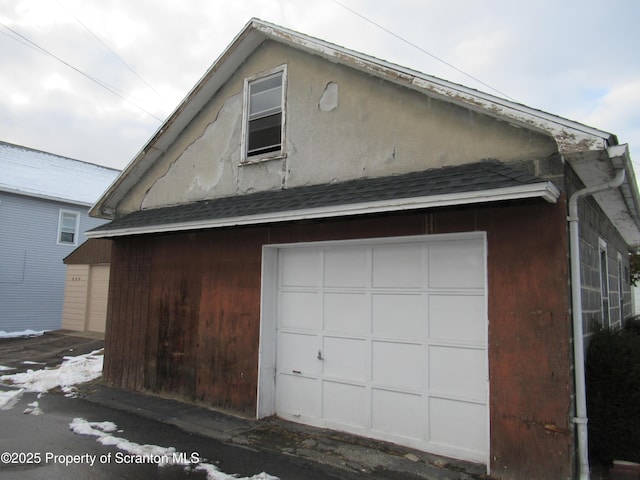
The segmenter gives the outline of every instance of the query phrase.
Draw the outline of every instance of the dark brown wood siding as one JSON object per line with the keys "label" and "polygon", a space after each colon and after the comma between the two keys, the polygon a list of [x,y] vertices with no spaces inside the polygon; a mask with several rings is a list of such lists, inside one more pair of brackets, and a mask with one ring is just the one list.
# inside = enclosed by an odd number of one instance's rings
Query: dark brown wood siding
{"label": "dark brown wood siding", "polygon": [[113,244],[112,257],[118,259],[117,263],[112,263],[110,271],[109,294],[105,335],[105,357],[103,375],[106,381],[127,389],[140,390],[144,384],[145,360],[145,349],[149,319],[150,261],[152,252],[150,246],[150,238],[121,239]]}
{"label": "dark brown wood siding", "polygon": [[487,231],[488,248],[488,290],[491,452],[492,471],[497,478],[524,478],[516,476],[526,472],[528,478],[570,478],[572,474],[571,365],[566,210],[564,198],[555,206],[542,202],[503,203],[489,206],[285,224],[115,239],[112,260],[111,294],[106,337],[107,352],[105,379],[116,386],[158,393],[254,416],[257,403],[257,386],[262,246],[266,244],[475,231]]}
{"label": "dark brown wood siding", "polygon": [[102,264],[106,264],[110,263],[112,241],[109,239],[92,239],[87,240],[66,257],[63,259],[63,263],[68,265],[75,264],[84,264],[89,265]]}
{"label": "dark brown wood siding", "polygon": [[197,233],[134,237],[117,240],[114,250],[115,264],[112,268],[109,320],[105,338],[108,356],[105,366],[105,379],[115,385],[136,390],[143,390],[249,413],[255,410],[256,400],[260,298],[261,247],[266,232],[261,230],[234,231],[223,230]]}

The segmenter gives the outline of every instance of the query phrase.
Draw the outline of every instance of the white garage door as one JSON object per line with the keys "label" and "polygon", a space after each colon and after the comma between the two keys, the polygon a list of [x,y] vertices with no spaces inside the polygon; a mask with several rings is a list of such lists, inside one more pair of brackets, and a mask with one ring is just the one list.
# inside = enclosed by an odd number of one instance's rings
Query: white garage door
{"label": "white garage door", "polygon": [[488,451],[488,392],[485,234],[468,235],[416,237],[402,239],[318,244],[280,248],[277,253],[275,410],[279,416],[298,422],[337,429],[393,442],[448,456],[486,463]]}

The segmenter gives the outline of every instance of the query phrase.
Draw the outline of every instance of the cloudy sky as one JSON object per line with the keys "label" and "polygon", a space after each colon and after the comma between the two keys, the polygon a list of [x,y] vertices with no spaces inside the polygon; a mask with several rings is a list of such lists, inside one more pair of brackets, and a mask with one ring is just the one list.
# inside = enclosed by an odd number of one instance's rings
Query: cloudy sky
{"label": "cloudy sky", "polygon": [[124,168],[246,23],[254,16],[376,57],[496,95],[505,95],[518,102],[616,134],[622,144],[629,142],[637,173],[640,167],[640,0],[146,0],[0,0],[0,140],[116,168]]}

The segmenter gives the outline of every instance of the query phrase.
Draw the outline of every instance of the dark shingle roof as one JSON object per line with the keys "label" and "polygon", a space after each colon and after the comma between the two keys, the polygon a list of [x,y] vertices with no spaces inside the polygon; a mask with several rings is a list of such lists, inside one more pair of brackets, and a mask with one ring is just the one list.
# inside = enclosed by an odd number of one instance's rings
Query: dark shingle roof
{"label": "dark shingle roof", "polygon": [[540,178],[493,160],[486,160],[480,162],[385,177],[360,179],[336,183],[306,186],[205,200],[181,205],[136,211],[93,230],[102,231],[139,228],[242,217],[256,215],[371,202],[489,190],[545,182]]}

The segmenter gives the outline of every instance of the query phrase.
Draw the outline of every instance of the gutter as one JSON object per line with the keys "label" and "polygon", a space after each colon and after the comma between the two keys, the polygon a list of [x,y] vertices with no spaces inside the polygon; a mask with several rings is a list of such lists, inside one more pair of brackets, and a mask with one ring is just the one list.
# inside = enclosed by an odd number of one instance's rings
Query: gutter
{"label": "gutter", "polygon": [[[570,213],[567,219],[569,223],[571,276],[573,337],[575,389],[576,401],[576,415],[573,421],[577,427],[577,432],[580,480],[590,480],[588,452],[588,442],[586,392],[585,363],[582,300],[580,267],[581,263],[580,255],[578,201],[582,198],[603,191],[620,187],[624,181],[626,173],[623,167],[616,171],[615,177],[608,182],[579,190],[570,196],[568,208]],[[608,147],[608,157],[612,158],[618,152]]]}

